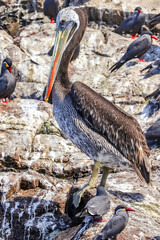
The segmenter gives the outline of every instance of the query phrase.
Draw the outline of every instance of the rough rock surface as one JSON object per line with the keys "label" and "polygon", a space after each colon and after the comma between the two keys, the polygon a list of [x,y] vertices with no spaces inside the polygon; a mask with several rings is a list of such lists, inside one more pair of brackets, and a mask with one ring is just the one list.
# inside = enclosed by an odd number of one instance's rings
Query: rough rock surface
{"label": "rough rock surface", "polygon": [[[18,1],[10,0],[6,1],[0,0],[0,6],[0,38],[1,42],[0,49],[0,65],[5,57],[10,57],[13,62],[12,72],[17,80],[17,84],[12,101],[6,104],[0,103],[0,195],[1,199],[0,206],[0,239],[6,240],[41,239],[49,240],[56,239],[71,239],[79,227],[78,223],[74,216],[74,211],[68,203],[73,191],[83,186],[88,180],[92,170],[93,162],[67,139],[61,132],[52,114],[52,105],[41,101],[43,92],[47,81],[51,57],[47,54],[53,46],[56,24],[49,24],[49,19],[42,13],[43,0]],[[133,40],[128,36],[120,36],[112,32],[116,24],[118,24],[133,11],[139,2],[135,0],[127,5],[124,0],[108,1],[104,0],[100,1],[91,0],[86,3],[90,21],[80,46],[80,53],[78,58],[70,64],[69,74],[72,81],[82,81],[129,113],[133,114],[139,122],[144,131],[160,118],[160,98],[146,100],[145,97],[156,90],[159,86],[159,75],[155,74],[146,79],[140,74],[140,70],[150,62],[160,57],[160,45],[154,39],[152,48],[144,55],[145,63],[135,59],[122,66],[118,71],[111,74],[109,69],[124,53],[128,46]],[[152,186],[148,187],[140,181],[134,172],[122,172],[112,171],[108,178],[107,186],[111,200],[111,210],[103,217],[109,221],[117,204],[126,204],[134,208],[136,212],[130,214],[129,223],[119,239],[128,240],[148,240],[152,237],[159,234],[160,224],[160,155],[159,148],[153,148],[151,152],[152,176]],[[152,15],[160,12],[159,1],[142,1],[141,6],[147,15],[147,21]],[[92,239],[103,227],[106,223],[99,223],[87,230],[82,239]],[[86,194],[80,207],[95,193],[95,188]],[[79,181],[75,181],[75,174],[79,174]],[[100,176],[97,181],[97,186],[100,180]]]}

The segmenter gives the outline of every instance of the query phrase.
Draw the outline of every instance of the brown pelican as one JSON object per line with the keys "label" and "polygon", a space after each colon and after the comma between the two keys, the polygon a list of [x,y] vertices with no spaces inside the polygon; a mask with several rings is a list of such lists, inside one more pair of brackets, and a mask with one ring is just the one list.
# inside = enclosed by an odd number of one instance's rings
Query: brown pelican
{"label": "brown pelican", "polygon": [[[12,93],[14,92],[16,85],[16,80],[14,76],[12,75],[11,70],[12,62],[10,58],[6,58],[5,60],[4,58],[1,69],[0,82],[0,98],[9,98]],[[5,103],[7,102],[5,99],[5,101],[1,100]]]}
{"label": "brown pelican", "polygon": [[119,34],[126,33],[130,33],[132,34],[132,38],[135,38],[136,33],[141,33],[141,28],[145,21],[145,15],[142,11],[142,8],[140,7],[136,7],[132,16],[129,17],[122,22],[118,28],[116,28],[114,32]]}
{"label": "brown pelican", "polygon": [[149,152],[145,137],[140,126],[134,117],[126,113],[121,109],[97,93],[86,85],[77,81],[71,84],[68,74],[68,66],[73,53],[75,49],[80,42],[82,38],[87,25],[87,15],[85,9],[74,7],[67,7],[69,8],[62,9],[57,16],[56,23],[57,27],[53,55],[45,97],[45,101],[48,101],[51,92],[52,90],[52,99],[55,118],[64,134],[68,138],[88,156],[95,161],[95,163],[92,175],[88,184],[86,185],[73,196],[73,202],[76,208],[78,206],[82,195],[88,188],[94,187],[95,180],[101,162],[103,166],[103,175],[100,185],[105,186],[106,179],[110,168],[130,169],[128,167],[133,167],[141,179],[149,183],[151,172],[150,163],[148,158]]}

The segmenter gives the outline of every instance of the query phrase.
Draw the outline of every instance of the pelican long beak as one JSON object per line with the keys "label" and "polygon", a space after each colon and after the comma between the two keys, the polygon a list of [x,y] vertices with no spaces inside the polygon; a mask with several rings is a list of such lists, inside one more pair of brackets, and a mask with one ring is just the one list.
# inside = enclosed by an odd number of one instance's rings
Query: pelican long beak
{"label": "pelican long beak", "polygon": [[63,54],[69,43],[76,29],[76,25],[74,22],[70,21],[70,22],[62,24],[62,26],[61,26],[57,29],[56,34],[55,40],[53,53],[51,65],[50,70],[47,87],[46,89],[45,96],[44,100],[47,102],[49,98],[51,91],[55,81],[60,64]]}

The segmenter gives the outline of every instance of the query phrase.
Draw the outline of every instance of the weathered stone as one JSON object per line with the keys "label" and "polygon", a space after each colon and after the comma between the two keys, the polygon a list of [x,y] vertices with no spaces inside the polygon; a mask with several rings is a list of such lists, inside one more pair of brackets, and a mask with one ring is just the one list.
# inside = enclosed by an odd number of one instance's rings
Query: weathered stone
{"label": "weathered stone", "polygon": [[[49,240],[54,239],[58,235],[57,239],[71,239],[79,227],[73,227],[59,234],[62,230],[80,223],[75,217],[76,211],[71,204],[73,192],[85,185],[88,180],[92,171],[93,163],[89,158],[72,144],[63,134],[52,116],[53,110],[51,104],[40,101],[47,81],[51,58],[47,54],[53,45],[56,26],[55,24],[49,24],[49,19],[42,14],[43,0],[31,1],[5,1],[0,0],[0,7],[1,16],[0,25],[3,30],[0,30],[0,65],[5,57],[10,57],[13,62],[12,72],[17,79],[17,83],[12,102],[6,104],[0,103],[0,195],[1,199],[0,210],[0,238],[9,240],[36,239],[42,239]],[[116,24],[120,23],[123,19],[132,13],[135,7],[140,3],[136,0],[131,3],[127,3],[123,0],[115,1],[100,1],[91,0],[86,2],[90,22],[80,45],[80,55],[71,65],[69,69],[69,75],[72,81],[82,81],[125,110],[135,116],[144,130],[160,118],[158,96],[154,101],[145,100],[145,96],[155,91],[159,84],[159,75],[157,74],[144,79],[140,72],[151,61],[160,57],[159,45],[154,41],[154,45],[144,57],[149,62],[143,63],[136,59],[130,61],[122,66],[118,71],[111,74],[109,69],[115,62],[119,60],[133,40],[128,36],[121,36],[112,32]],[[111,201],[111,208],[104,218],[108,221],[113,214],[114,208],[120,204],[126,204],[136,209],[136,213],[131,213],[127,227],[118,239],[148,240],[158,233],[160,223],[159,200],[160,183],[159,185],[160,169],[159,165],[160,158],[159,149],[153,149],[151,153],[152,173],[152,187],[147,186],[139,181],[137,175],[133,172],[112,172],[108,178],[107,184]],[[157,1],[150,2],[142,0],[141,6],[147,15],[147,22],[153,14],[159,13],[160,9]],[[91,239],[102,230],[105,223],[100,223],[87,230],[82,239]],[[84,206],[88,199],[95,194],[95,188],[84,195],[80,208]],[[72,223],[64,213],[70,216]],[[97,181],[97,186],[100,181],[100,176]],[[69,4],[68,0],[63,3]],[[94,21],[99,21],[97,25]]]}

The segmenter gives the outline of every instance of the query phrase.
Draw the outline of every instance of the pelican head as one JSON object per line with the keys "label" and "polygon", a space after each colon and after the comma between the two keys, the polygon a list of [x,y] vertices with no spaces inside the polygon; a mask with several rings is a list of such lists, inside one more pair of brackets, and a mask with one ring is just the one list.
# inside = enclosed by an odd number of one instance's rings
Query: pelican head
{"label": "pelican head", "polygon": [[63,54],[75,34],[75,32],[79,29],[80,23],[80,19],[78,13],[75,9],[77,8],[75,7],[69,7],[61,10],[57,16],[56,21],[56,33],[54,47],[52,59],[49,76],[44,100],[47,102],[51,92],[53,85],[55,81],[60,64]]}

